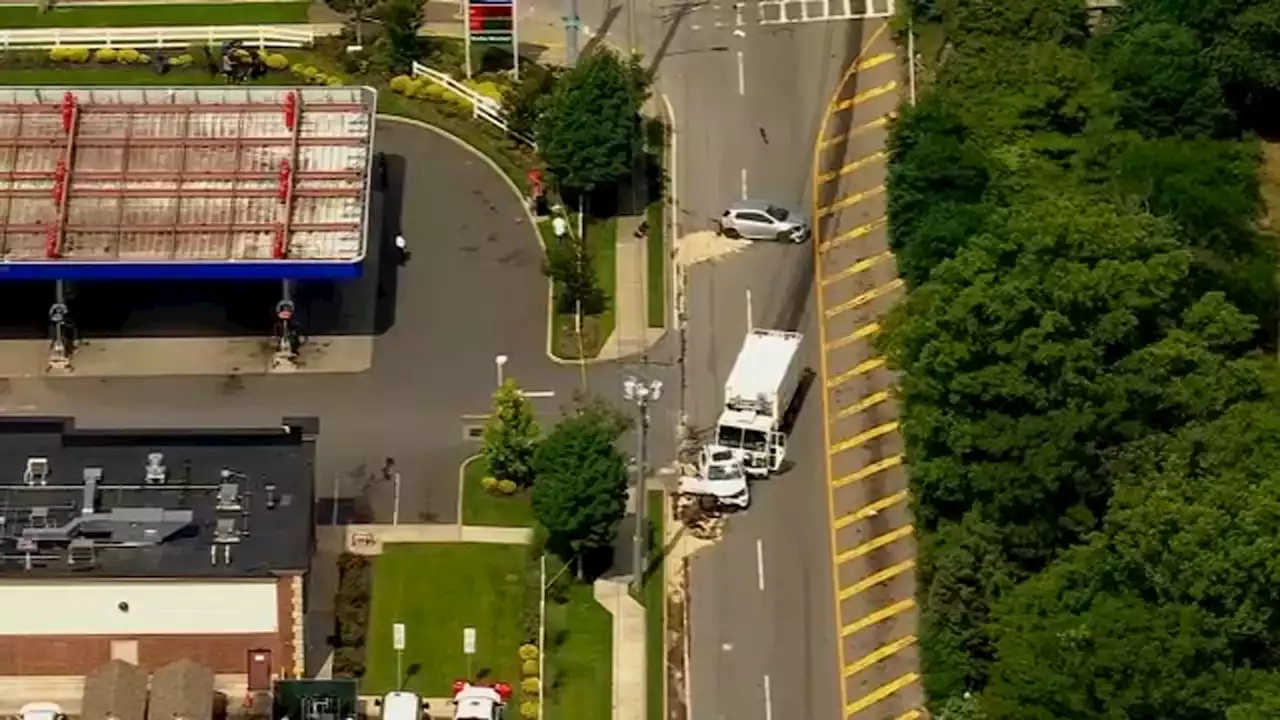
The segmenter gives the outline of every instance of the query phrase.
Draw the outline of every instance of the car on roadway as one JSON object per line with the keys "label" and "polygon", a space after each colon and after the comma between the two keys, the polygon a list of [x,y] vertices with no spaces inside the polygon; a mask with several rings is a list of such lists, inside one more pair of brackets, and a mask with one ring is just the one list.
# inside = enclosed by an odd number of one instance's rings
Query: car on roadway
{"label": "car on roadway", "polygon": [[727,237],[754,240],[775,240],[783,242],[803,243],[809,238],[810,230],[809,219],[793,211],[776,204],[757,200],[743,200],[731,204],[716,222],[717,232]]}

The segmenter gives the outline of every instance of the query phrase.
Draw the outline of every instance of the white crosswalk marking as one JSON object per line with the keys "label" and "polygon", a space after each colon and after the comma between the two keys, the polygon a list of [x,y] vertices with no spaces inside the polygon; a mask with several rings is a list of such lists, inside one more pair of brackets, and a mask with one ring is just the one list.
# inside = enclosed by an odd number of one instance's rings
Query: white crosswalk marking
{"label": "white crosswalk marking", "polygon": [[773,25],[842,20],[891,17],[894,13],[895,0],[759,0],[757,4],[758,12],[758,21],[760,25]]}

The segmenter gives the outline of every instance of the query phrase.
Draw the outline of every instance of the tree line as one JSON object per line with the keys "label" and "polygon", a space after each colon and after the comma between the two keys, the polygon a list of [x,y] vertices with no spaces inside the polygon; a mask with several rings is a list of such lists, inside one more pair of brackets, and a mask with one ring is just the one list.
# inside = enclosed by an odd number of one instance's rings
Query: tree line
{"label": "tree line", "polygon": [[903,422],[919,538],[920,642],[927,695],[937,717],[1033,720],[1067,718],[1280,718],[1280,435],[1274,354],[1277,313],[1275,238],[1262,231],[1257,134],[1274,132],[1280,114],[1280,0],[1126,0],[1123,8],[1091,29],[1082,0],[915,0],[909,9],[917,26],[943,32],[947,42],[916,106],[903,109],[891,132],[888,206],[891,243],[910,291],[879,340],[902,379]]}

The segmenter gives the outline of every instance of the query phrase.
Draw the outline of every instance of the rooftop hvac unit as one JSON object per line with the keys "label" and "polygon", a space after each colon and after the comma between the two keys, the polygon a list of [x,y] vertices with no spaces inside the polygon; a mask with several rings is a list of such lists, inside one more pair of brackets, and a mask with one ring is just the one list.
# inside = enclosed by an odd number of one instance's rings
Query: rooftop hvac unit
{"label": "rooftop hvac unit", "polygon": [[26,465],[23,478],[26,485],[31,486],[38,485],[42,486],[47,485],[48,477],[50,473],[50,466],[47,458],[39,457],[29,457],[26,461]]}
{"label": "rooftop hvac unit", "polygon": [[240,487],[238,483],[224,482],[220,484],[217,496],[216,511],[236,511],[241,510],[241,504]]}
{"label": "rooftop hvac unit", "polygon": [[147,463],[145,469],[145,480],[147,484],[164,484],[167,479],[167,468],[164,464],[164,457],[163,453],[157,452],[147,454]]}
{"label": "rooftop hvac unit", "polygon": [[237,527],[235,518],[219,518],[216,522],[213,542],[219,544],[225,544],[236,543],[240,541],[240,533]]}

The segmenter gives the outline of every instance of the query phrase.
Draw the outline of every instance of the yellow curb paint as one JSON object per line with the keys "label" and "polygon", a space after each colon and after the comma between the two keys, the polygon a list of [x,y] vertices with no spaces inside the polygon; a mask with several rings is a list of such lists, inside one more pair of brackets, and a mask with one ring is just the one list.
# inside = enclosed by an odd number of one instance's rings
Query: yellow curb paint
{"label": "yellow curb paint", "polygon": [[849,439],[839,443],[829,449],[829,453],[837,454],[860,446],[877,438],[894,433],[899,429],[900,425],[896,420],[876,426]]}
{"label": "yellow curb paint", "polygon": [[865,200],[882,195],[885,191],[885,187],[882,184],[865,191],[858,192],[842,198],[831,205],[824,208],[820,208],[814,217],[820,219],[857,204]]}
{"label": "yellow curb paint", "polygon": [[827,386],[828,389],[834,389],[855,377],[868,373],[885,365],[885,359],[882,357],[876,357],[865,361],[852,369],[828,381]]}
{"label": "yellow curb paint", "polygon": [[840,411],[834,418],[835,421],[846,419],[864,411],[875,405],[889,400],[892,396],[889,391],[878,391],[864,398],[853,405]]}
{"label": "yellow curb paint", "polygon": [[907,525],[875,537],[863,544],[842,553],[836,559],[837,564],[841,564],[866,555],[876,550],[913,534],[913,526]]}
{"label": "yellow curb paint", "polygon": [[885,84],[875,87],[857,94],[852,98],[840,102],[832,108],[832,112],[839,112],[851,109],[859,105],[892,92],[897,89],[897,81],[891,81]]}
{"label": "yellow curb paint", "polygon": [[902,689],[918,681],[920,676],[916,673],[908,673],[882,686],[871,693],[845,706],[846,716],[851,715],[866,709],[882,701]]}
{"label": "yellow curb paint", "polygon": [[880,571],[862,580],[839,591],[839,600],[844,601],[875,586],[890,580],[915,567],[915,562],[913,558]]}
{"label": "yellow curb paint", "polygon": [[833,488],[839,488],[866,478],[881,472],[903,465],[904,459],[901,454],[888,457],[866,466],[833,482]]}
{"label": "yellow curb paint", "polygon": [[876,255],[859,260],[848,267],[834,274],[824,277],[821,282],[824,287],[866,271],[878,264],[892,258],[894,254],[890,251],[885,251]]}
{"label": "yellow curb paint", "polygon": [[825,348],[827,352],[830,352],[839,349],[859,340],[870,336],[880,331],[881,327],[878,323],[872,322],[855,329],[852,333],[829,343]]}
{"label": "yellow curb paint", "polygon": [[876,516],[881,512],[907,499],[909,495],[908,491],[903,490],[868,504],[849,514],[837,519],[836,528],[841,529],[856,522]]}
{"label": "yellow curb paint", "polygon": [[844,669],[845,677],[851,676],[913,645],[918,639],[914,636],[906,636],[887,645],[878,648]]}
{"label": "yellow curb paint", "polygon": [[851,162],[842,167],[837,171],[825,173],[819,176],[818,181],[822,183],[830,182],[842,176],[855,172],[860,169],[885,160],[888,154],[883,151],[876,151],[870,155]]}
{"label": "yellow curb paint", "polygon": [[[812,174],[814,178],[812,208],[815,212],[821,184],[817,182],[818,169],[831,117],[831,112],[824,112],[819,130],[814,139]],[[856,72],[857,65],[864,59],[865,53],[860,51],[847,68],[832,94],[827,107],[838,98],[843,87]],[[835,520],[834,497],[829,488],[827,495],[827,505],[829,525],[829,545],[833,558],[836,552],[837,540],[834,524]],[[839,568],[833,563],[831,569],[833,584],[833,604],[838,619],[841,599],[839,593]],[[863,48],[869,48],[884,34],[888,26],[887,22],[881,22],[863,44]],[[815,263],[820,266],[822,239],[820,229],[816,229],[812,250]],[[828,379],[827,353],[819,352],[819,371],[824,382]],[[832,670],[838,676],[845,663],[845,657],[843,643],[837,643],[838,664]],[[830,418],[831,407],[828,393],[824,392],[820,394],[824,418]],[[830,483],[834,476],[832,459],[828,452],[825,462],[825,476]],[[823,439],[827,448],[831,445],[830,420],[823,423]],[[848,707],[848,690],[844,682],[839,682],[841,705]],[[824,348],[827,344],[825,323],[819,322],[819,345]],[[820,314],[823,306],[822,292],[817,288],[816,301]],[[837,139],[829,145],[837,144],[841,139]],[[811,216],[816,220],[818,215],[814,212]]]}
{"label": "yellow curb paint", "polygon": [[846,637],[867,628],[896,616],[915,607],[915,600],[910,598],[895,603],[872,613],[842,628],[841,636]]}
{"label": "yellow curb paint", "polygon": [[824,317],[829,320],[844,312],[855,309],[904,286],[904,281],[900,278],[895,278],[888,282],[859,295],[848,301],[825,311]]}
{"label": "yellow curb paint", "polygon": [[865,59],[859,62],[855,67],[855,72],[862,72],[878,66],[895,58],[895,53],[882,53]]}
{"label": "yellow curb paint", "polygon": [[851,241],[868,235],[872,232],[886,227],[887,223],[886,218],[882,217],[868,223],[862,224],[854,228],[831,239],[822,246],[823,251],[827,251],[846,244]]}
{"label": "yellow curb paint", "polygon": [[843,141],[846,141],[875,129],[884,127],[896,117],[896,113],[889,113],[857,126],[851,129],[848,133],[825,139],[819,143],[819,151],[827,150]]}

